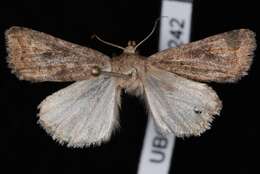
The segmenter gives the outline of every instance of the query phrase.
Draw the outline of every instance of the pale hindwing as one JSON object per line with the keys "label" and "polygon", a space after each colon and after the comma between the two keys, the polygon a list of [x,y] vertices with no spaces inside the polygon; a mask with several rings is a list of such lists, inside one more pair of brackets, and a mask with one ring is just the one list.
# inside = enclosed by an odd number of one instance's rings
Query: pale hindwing
{"label": "pale hindwing", "polygon": [[209,87],[205,84],[186,79],[175,74],[161,70],[160,70],[153,67],[149,69],[144,78],[144,82],[145,94],[147,105],[149,109],[150,114],[153,118],[157,126],[162,134],[174,133],[177,136],[183,137],[181,136],[199,135],[209,128],[212,121],[214,115],[218,115],[222,107],[221,101],[219,99],[216,93]]}
{"label": "pale hindwing", "polygon": [[39,122],[46,131],[56,140],[61,143],[67,143],[68,146],[77,147],[95,145],[99,145],[101,142],[109,140],[114,129],[119,126],[118,119],[118,108],[120,104],[120,92],[116,87],[114,77],[106,77],[102,75],[98,78],[77,82],[47,97],[39,106],[40,110],[39,114]]}
{"label": "pale hindwing", "polygon": [[111,66],[109,57],[95,50],[75,44],[59,39],[47,34],[26,28],[20,27],[12,27],[5,33],[8,52],[8,62],[9,66],[19,79],[39,82],[40,81],[76,81],[88,79],[92,77],[91,72],[93,66],[97,66],[101,68],[101,70],[110,70]]}

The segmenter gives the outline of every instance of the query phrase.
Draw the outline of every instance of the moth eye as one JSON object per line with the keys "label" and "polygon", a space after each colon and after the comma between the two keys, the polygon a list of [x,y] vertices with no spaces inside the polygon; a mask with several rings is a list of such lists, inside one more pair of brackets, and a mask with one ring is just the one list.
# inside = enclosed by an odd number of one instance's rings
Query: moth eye
{"label": "moth eye", "polygon": [[101,69],[97,66],[93,66],[95,67],[92,67],[91,71],[91,75],[95,76],[99,76],[101,72]]}
{"label": "moth eye", "polygon": [[197,114],[201,114],[202,112],[202,110],[197,107],[194,107],[194,112]]}

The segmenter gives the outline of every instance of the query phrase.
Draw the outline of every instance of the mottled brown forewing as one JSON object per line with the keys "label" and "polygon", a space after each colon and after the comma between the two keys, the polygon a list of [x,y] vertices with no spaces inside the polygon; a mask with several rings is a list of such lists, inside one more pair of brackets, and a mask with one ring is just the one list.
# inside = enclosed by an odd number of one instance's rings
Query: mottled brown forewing
{"label": "mottled brown forewing", "polygon": [[8,51],[8,62],[13,71],[20,79],[34,81],[74,81],[88,79],[91,77],[91,67],[98,65],[101,69],[108,70],[111,68],[110,59],[105,55],[95,50],[77,45],[54,37],[44,33],[21,27],[13,27],[6,31],[6,36]]}
{"label": "mottled brown forewing", "polygon": [[167,71],[172,72],[187,78],[199,81],[203,81],[208,82],[208,81],[223,82],[234,82],[238,80],[243,76],[247,74],[247,72],[250,67],[252,61],[253,53],[256,47],[255,34],[251,31],[247,29],[242,29],[238,30],[235,30],[228,32],[209,37],[205,39],[180,46],[181,47],[167,49],[163,51],[157,53],[153,55],[148,59],[148,63],[156,67]]}
{"label": "mottled brown forewing", "polygon": [[215,114],[219,114],[222,107],[221,102],[214,90],[202,83],[191,81],[194,80],[201,81],[232,82],[236,81],[246,74],[252,61],[253,52],[256,46],[254,33],[248,29],[234,30],[175,48],[171,48],[155,54],[146,59],[135,53],[136,47],[130,44],[124,50],[122,54],[111,61],[108,57],[97,51],[64,41],[46,34],[29,29],[18,27],[13,27],[6,32],[8,51],[8,62],[14,73],[21,79],[36,81],[78,81],[66,88],[46,98],[40,105],[39,122],[52,137],[62,143],[68,143],[68,146],[77,147],[89,146],[109,140],[114,129],[118,124],[118,108],[120,104],[120,93],[122,89],[131,94],[140,95],[145,98],[149,109],[149,113],[162,133],[173,133],[178,136],[199,135],[209,128]]}

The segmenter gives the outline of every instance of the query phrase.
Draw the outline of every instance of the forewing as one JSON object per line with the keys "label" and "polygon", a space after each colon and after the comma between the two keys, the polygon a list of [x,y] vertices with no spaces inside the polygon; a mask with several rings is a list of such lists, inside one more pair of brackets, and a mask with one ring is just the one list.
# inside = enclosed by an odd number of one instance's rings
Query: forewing
{"label": "forewing", "polygon": [[234,82],[238,80],[243,76],[247,74],[247,72],[250,67],[252,61],[253,53],[256,47],[255,34],[251,31],[247,29],[242,29],[238,30],[235,30],[228,32],[209,37],[205,39],[180,46],[181,47],[167,49],[150,56],[148,62],[152,65],[163,70],[175,73],[184,77],[195,80],[209,82],[207,81],[222,82]]}
{"label": "forewing", "polygon": [[39,117],[39,122],[46,131],[55,139],[61,143],[67,143],[68,146],[76,147],[80,147],[94,145],[98,145],[102,142],[109,140],[114,129],[119,126],[118,119],[118,109],[120,102],[120,91],[116,87],[114,78],[112,77],[101,76],[95,79],[80,81],[75,83],[49,96],[39,105],[40,111],[38,115]]}
{"label": "forewing", "polygon": [[72,81],[85,80],[91,78],[91,67],[95,66],[99,66],[103,70],[110,70],[110,59],[105,55],[95,50],[77,45],[54,37],[44,33],[21,27],[12,27],[6,31],[6,37],[8,53],[8,63],[12,70],[20,79],[34,81]]}
{"label": "forewing", "polygon": [[157,69],[152,67],[147,72],[144,78],[144,87],[145,91],[146,103],[149,109],[150,114],[153,118],[157,126],[162,134],[174,133],[177,136],[183,137],[181,136],[199,135],[206,130],[210,128],[210,124],[215,116],[213,115],[218,115],[222,107],[221,102],[218,97],[216,93],[209,87],[205,84],[186,79],[172,73]]}

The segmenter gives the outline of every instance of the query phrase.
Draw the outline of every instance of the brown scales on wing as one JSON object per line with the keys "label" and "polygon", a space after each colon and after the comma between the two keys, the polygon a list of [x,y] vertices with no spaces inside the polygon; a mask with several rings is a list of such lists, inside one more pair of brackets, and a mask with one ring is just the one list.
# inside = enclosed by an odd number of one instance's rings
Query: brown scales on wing
{"label": "brown scales on wing", "polygon": [[8,62],[12,72],[16,74],[19,78],[23,80],[38,81],[72,81],[88,79],[92,77],[91,74],[92,67],[97,65],[101,68],[105,70],[110,68],[110,62],[109,58],[105,55],[95,50],[77,45],[54,37],[44,33],[21,27],[12,27],[5,33],[7,42],[8,54]]}
{"label": "brown scales on wing", "polygon": [[[117,114],[116,108],[120,103],[120,92],[122,88],[132,94],[144,96],[149,107],[150,114],[154,119],[157,125],[163,133],[174,133],[179,136],[199,135],[209,128],[215,114],[219,114],[222,104],[216,93],[211,88],[204,84],[183,78],[184,77],[200,81],[233,82],[239,79],[247,73],[252,61],[253,52],[256,46],[254,32],[245,29],[234,30],[175,48],[171,48],[155,54],[146,59],[134,52],[140,44],[147,39],[151,34],[138,44],[130,42],[126,48],[107,43],[111,45],[123,49],[123,53],[111,60],[106,56],[92,49],[73,44],[40,32],[20,27],[13,27],[6,32],[6,36],[9,55],[8,62],[14,73],[21,79],[36,81],[71,81],[84,80],[68,87],[48,97],[40,106],[40,121],[47,131],[61,142],[68,142],[73,146],[87,145],[108,140],[115,125]],[[85,131],[78,130],[76,124],[85,127],[85,123],[95,123],[102,120],[101,124],[90,124]],[[73,131],[70,127],[76,127],[76,135]],[[69,107],[71,112],[65,112]],[[103,115],[111,118],[102,118]],[[82,136],[78,137],[78,131]],[[88,109],[77,109],[86,107]],[[90,117],[93,121],[89,122]],[[70,141],[73,136],[74,140]]]}
{"label": "brown scales on wing", "polygon": [[181,47],[167,49],[161,52],[159,52],[151,56],[148,60],[150,64],[154,66],[177,74],[187,78],[199,81],[203,81],[228,82],[234,82],[238,80],[243,76],[247,74],[247,70],[248,71],[252,62],[253,52],[256,47],[255,34],[251,31],[247,29],[239,29],[209,37],[205,39],[194,42],[180,46]]}

